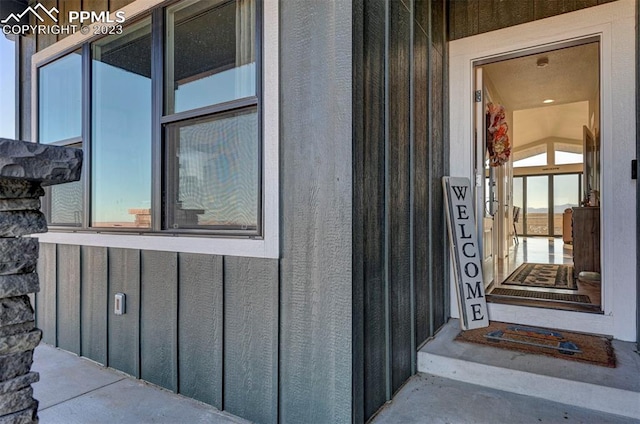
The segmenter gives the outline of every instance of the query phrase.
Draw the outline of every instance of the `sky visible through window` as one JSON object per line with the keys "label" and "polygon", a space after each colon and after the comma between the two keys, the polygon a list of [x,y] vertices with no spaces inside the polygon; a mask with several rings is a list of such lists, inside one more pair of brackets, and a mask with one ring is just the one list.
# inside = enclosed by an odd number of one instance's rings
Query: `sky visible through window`
{"label": "sky visible through window", "polygon": [[14,41],[8,40],[4,35],[0,35],[0,129],[0,137],[14,139],[15,137],[15,45]]}

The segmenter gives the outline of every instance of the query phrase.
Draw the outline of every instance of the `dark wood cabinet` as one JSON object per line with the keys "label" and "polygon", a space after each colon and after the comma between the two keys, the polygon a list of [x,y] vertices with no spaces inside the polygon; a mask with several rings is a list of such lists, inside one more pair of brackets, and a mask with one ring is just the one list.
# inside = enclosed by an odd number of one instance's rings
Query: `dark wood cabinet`
{"label": "dark wood cabinet", "polygon": [[574,274],[576,278],[581,271],[601,272],[600,255],[600,207],[574,207],[573,212],[572,226],[573,246]]}

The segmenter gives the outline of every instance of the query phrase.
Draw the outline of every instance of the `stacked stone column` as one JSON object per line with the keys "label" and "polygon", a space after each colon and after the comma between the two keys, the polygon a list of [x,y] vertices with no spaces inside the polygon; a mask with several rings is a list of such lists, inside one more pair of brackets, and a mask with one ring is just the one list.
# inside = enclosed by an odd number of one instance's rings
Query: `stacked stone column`
{"label": "stacked stone column", "polygon": [[82,151],[77,149],[42,145],[0,138],[0,424],[18,424],[37,423],[37,412],[38,402],[34,399],[31,384],[39,380],[39,373],[31,371],[34,350],[42,338],[42,331],[35,327],[35,317],[29,294],[39,292],[39,282],[36,268],[38,257],[38,239],[28,235],[47,232],[47,223],[40,209],[40,197],[44,195],[43,186],[58,184],[79,180],[82,161]]}

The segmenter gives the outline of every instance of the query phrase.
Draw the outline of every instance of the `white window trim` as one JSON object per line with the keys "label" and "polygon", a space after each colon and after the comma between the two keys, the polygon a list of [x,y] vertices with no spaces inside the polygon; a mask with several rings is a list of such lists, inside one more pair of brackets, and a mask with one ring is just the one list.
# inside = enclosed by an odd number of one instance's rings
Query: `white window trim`
{"label": "white window trim", "polygon": [[[472,121],[472,109],[473,63],[478,60],[501,56],[507,53],[596,35],[601,37],[601,121],[602,155],[602,176],[603,192],[601,206],[602,222],[601,257],[603,286],[602,303],[605,314],[594,314],[489,303],[489,316],[491,320],[520,323],[592,333],[609,334],[620,340],[634,341],[636,337],[636,291],[635,200],[635,184],[626,173],[619,172],[620,164],[624,165],[635,153],[635,94],[629,87],[635,87],[634,63],[635,57],[635,5],[633,0],[620,0],[488,33],[453,41],[449,44],[450,106],[450,175],[455,176],[467,176],[473,181]],[[451,316],[458,317],[456,297],[451,297]]]}
{"label": "white window trim", "polygon": [[[267,258],[279,258],[279,50],[278,0],[263,0],[262,68],[263,90],[261,100],[263,129],[263,234],[261,239],[256,239],[170,235],[133,235],[105,234],[94,231],[77,232],[63,231],[53,231],[35,236],[42,242],[78,245],[207,254]],[[37,141],[38,103],[38,75],[37,70],[40,65],[65,52],[71,51],[96,38],[90,34],[86,35],[77,32],[33,55],[31,65],[32,84],[31,89],[31,131],[33,139]],[[164,4],[167,0],[137,0],[122,8],[128,21]]]}

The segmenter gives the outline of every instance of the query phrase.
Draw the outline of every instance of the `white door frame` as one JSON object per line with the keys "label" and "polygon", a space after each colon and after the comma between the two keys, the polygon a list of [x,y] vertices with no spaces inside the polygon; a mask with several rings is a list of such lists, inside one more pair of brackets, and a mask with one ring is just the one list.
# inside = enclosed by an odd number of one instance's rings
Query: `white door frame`
{"label": "white door frame", "polygon": [[[490,320],[543,326],[585,332],[611,335],[620,340],[636,341],[636,198],[635,182],[631,179],[629,162],[635,155],[635,0],[621,0],[569,13],[450,42],[449,48],[450,124],[450,175],[467,177],[474,181],[473,168],[473,112],[474,62],[516,52],[594,36],[599,36],[601,45],[601,154],[602,160],[601,235],[601,255],[603,288],[602,301],[603,314],[595,314],[489,303]],[[451,299],[452,317],[457,315],[456,299]]]}

